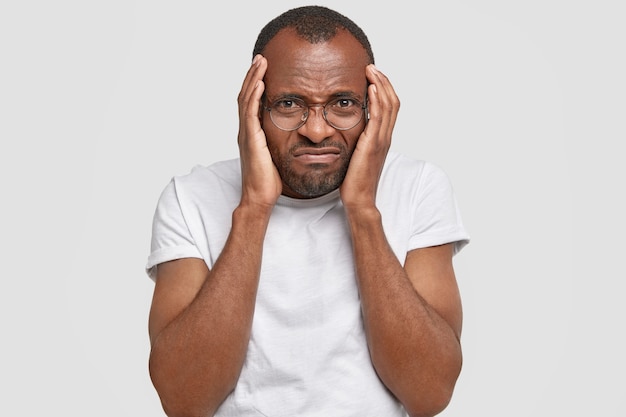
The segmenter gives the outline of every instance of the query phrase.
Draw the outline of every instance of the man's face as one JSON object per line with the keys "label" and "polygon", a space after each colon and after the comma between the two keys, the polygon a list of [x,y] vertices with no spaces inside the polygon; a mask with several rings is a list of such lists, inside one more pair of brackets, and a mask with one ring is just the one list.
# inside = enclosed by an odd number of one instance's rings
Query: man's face
{"label": "man's face", "polygon": [[294,198],[310,198],[323,195],[339,187],[343,181],[357,141],[366,124],[365,113],[357,125],[347,130],[337,130],[324,120],[322,106],[336,97],[355,98],[364,104],[366,100],[367,81],[364,68],[369,64],[368,55],[360,43],[348,32],[340,30],[337,35],[327,43],[312,44],[299,38],[292,29],[285,29],[278,33],[268,44],[264,52],[268,65],[264,80],[266,98],[263,107],[280,99],[299,98],[309,105],[320,105],[311,108],[305,124],[293,131],[281,130],[273,123],[267,110],[262,110],[261,122],[265,132],[270,152],[283,182],[283,194]]}

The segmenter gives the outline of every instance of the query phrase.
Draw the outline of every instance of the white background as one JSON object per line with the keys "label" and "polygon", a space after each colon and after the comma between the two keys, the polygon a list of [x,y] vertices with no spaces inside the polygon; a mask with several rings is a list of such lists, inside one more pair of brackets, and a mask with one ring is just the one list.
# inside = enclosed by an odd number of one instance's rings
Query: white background
{"label": "white background", "polygon": [[[442,416],[626,416],[623,257],[625,221],[623,149],[626,107],[625,14],[618,1],[495,1],[404,1],[321,1],[354,19],[369,35],[379,68],[390,77],[403,103],[394,139],[394,149],[442,165],[452,180],[472,242],[455,260],[465,307],[464,347],[465,365],[452,402]],[[251,58],[251,49],[261,26],[287,8],[307,3],[270,0],[217,4],[209,1],[11,1],[0,5],[0,182],[2,197],[0,224],[0,389],[0,416],[163,416],[147,372],[147,317],[153,285],[144,273],[152,216],[159,194],[171,176],[188,172],[194,166],[236,156],[236,96]]]}

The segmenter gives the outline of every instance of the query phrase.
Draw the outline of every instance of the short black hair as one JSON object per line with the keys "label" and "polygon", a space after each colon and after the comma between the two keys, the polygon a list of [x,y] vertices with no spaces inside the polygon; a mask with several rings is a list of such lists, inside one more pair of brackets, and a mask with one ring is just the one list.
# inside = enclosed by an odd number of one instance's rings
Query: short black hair
{"label": "short black hair", "polygon": [[270,40],[274,38],[280,30],[287,28],[294,28],[299,36],[311,43],[318,43],[325,42],[333,38],[337,33],[337,29],[345,29],[355,37],[364,48],[369,57],[371,63],[374,63],[374,56],[368,38],[360,27],[350,19],[343,15],[326,7],[320,6],[305,6],[291,9],[283,13],[266,24],[260,32],[257,38],[253,51],[253,57],[258,54],[262,54]]}

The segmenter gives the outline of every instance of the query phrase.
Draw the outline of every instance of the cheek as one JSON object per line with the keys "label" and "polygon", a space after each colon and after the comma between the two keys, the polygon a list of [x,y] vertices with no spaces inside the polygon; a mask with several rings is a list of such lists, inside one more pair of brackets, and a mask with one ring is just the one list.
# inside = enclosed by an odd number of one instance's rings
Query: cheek
{"label": "cheek", "polygon": [[289,149],[291,145],[290,132],[283,131],[275,127],[271,121],[266,119],[262,127],[264,131],[268,148],[273,160],[276,162],[280,160],[283,160],[288,157]]}

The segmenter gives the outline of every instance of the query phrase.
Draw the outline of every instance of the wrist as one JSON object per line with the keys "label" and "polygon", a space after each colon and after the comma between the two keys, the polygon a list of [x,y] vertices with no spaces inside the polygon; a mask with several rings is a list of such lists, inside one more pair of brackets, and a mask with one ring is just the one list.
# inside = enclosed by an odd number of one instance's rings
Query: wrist
{"label": "wrist", "polygon": [[241,228],[252,237],[254,235],[254,231],[261,231],[263,236],[266,230],[273,207],[267,205],[241,202],[234,210],[232,216],[232,228],[237,229]]}
{"label": "wrist", "polygon": [[344,204],[346,215],[349,225],[352,229],[366,227],[367,225],[378,224],[382,223],[382,215],[375,205],[363,205],[345,206]]}

